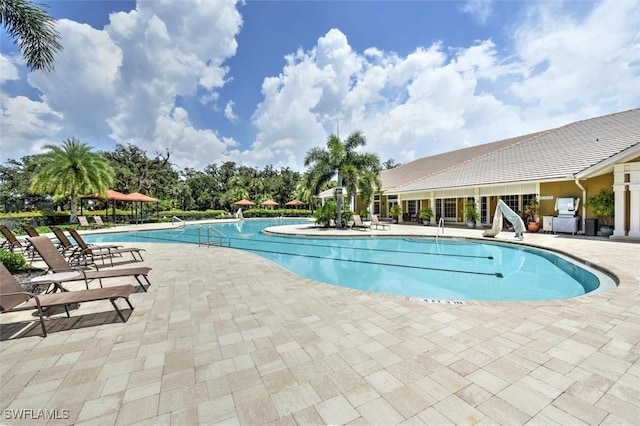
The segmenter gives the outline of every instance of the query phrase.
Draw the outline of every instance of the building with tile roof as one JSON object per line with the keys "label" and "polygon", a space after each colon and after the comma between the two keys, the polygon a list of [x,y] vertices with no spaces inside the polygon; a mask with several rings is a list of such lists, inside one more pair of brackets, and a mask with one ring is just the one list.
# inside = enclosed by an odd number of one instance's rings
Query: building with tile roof
{"label": "building with tile roof", "polygon": [[[464,203],[472,199],[476,204],[482,225],[490,225],[498,199],[502,199],[515,211],[523,212],[532,199],[539,200],[539,217],[547,230],[552,230],[552,217],[558,214],[557,199],[573,198],[579,206],[575,213],[579,233],[584,231],[587,218],[593,217],[586,202],[602,188],[613,189],[615,196],[615,237],[640,238],[640,108],[572,123],[557,128],[426,157],[382,172],[382,193],[377,195],[369,210],[385,217],[393,204],[400,204],[404,213],[400,221],[415,220],[421,207],[431,207],[437,219],[443,218],[447,222],[463,222]],[[356,210],[366,208],[356,200]]]}

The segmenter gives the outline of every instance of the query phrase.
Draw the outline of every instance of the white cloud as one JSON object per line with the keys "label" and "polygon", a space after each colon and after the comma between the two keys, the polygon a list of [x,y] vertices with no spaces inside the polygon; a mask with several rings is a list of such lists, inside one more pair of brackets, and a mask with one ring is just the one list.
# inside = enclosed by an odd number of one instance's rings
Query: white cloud
{"label": "white cloud", "polygon": [[231,100],[230,99],[225,106],[224,110],[224,114],[227,119],[231,122],[233,123],[237,123],[239,121],[239,117],[237,115],[234,111],[235,102]]}
{"label": "white cloud", "polygon": [[9,58],[3,55],[0,55],[0,85],[6,81],[18,80],[19,78],[18,68],[13,64]]}
{"label": "white cloud", "polygon": [[539,114],[553,112],[571,115],[581,111],[591,111],[595,113],[612,108],[621,109],[638,104],[638,95],[640,91],[640,49],[636,41],[635,48],[633,40],[638,37],[640,25],[640,2],[602,2],[580,22],[568,15],[557,15],[558,11],[550,5],[542,4],[533,9],[529,18],[515,33],[516,50],[527,72],[520,81],[513,83],[510,88],[512,94]]}
{"label": "white cloud", "polygon": [[18,159],[25,155],[37,154],[41,151],[41,147],[46,144],[59,142],[59,140],[49,137],[60,131],[63,115],[54,111],[45,103],[31,100],[25,96],[9,97],[3,94],[0,97],[0,137],[3,155],[9,153],[20,152],[19,156],[8,155],[7,158]]}
{"label": "white cloud", "polygon": [[485,24],[491,15],[493,11],[493,0],[468,0],[461,6],[460,10],[473,16],[475,20],[481,24]]}
{"label": "white cloud", "polygon": [[[3,130],[3,139],[11,139],[12,151],[2,151],[10,158],[18,158],[26,154],[33,140],[45,139],[56,142],[74,136],[99,148],[112,149],[114,143],[134,143],[150,153],[170,147],[175,150],[174,158],[183,158],[185,163],[179,166],[198,164],[202,166],[219,159],[233,143],[221,142],[213,130],[198,130],[176,106],[179,98],[193,97],[203,102],[215,102],[218,98],[217,91],[226,83],[229,70],[224,63],[237,49],[236,36],[242,24],[242,18],[236,8],[237,0],[199,0],[183,1],[158,0],[151,2],[139,2],[134,10],[112,14],[108,25],[102,30],[64,19],[58,21],[57,28],[64,42],[64,50],[56,56],[56,71],[49,73],[32,72],[28,78],[29,84],[40,92],[40,102],[33,100],[24,112],[27,123],[35,123],[45,110],[55,118],[52,125],[31,129],[30,139],[25,139],[26,132],[16,130],[11,134]],[[170,134],[182,136],[184,140],[170,140],[163,134],[168,129]],[[11,98],[3,95],[3,110],[12,107]],[[14,76],[11,72],[3,73],[4,79]],[[0,65],[9,71],[4,60]],[[194,147],[189,144],[196,139]]]}
{"label": "white cloud", "polygon": [[97,29],[65,19],[57,23],[66,47],[57,58],[55,71],[47,74],[36,72],[27,74],[32,90],[31,98],[8,93],[9,88],[26,82],[18,79],[25,68],[9,57],[0,56],[0,122],[3,160],[37,152],[43,143],[56,143],[73,136],[102,149],[112,149],[114,143],[134,143],[150,153],[169,148],[177,166],[201,168],[213,162],[233,161],[260,167],[270,164],[302,170],[303,157],[310,148],[324,145],[340,118],[340,137],[361,129],[368,138],[367,150],[403,162],[431,154],[540,130],[577,120],[640,106],[640,2],[602,1],[579,16],[563,9],[560,3],[534,2],[528,11],[502,33],[508,40],[479,40],[468,46],[448,46],[440,40],[428,45],[416,45],[412,52],[403,55],[372,46],[360,52],[352,47],[346,34],[336,28],[319,37],[315,46],[307,46],[287,55],[279,74],[263,78],[261,100],[250,119],[257,135],[250,148],[215,129],[198,128],[191,119],[187,100],[192,100],[233,122],[240,120],[233,100],[219,107],[220,91],[234,76],[227,60],[237,53],[236,37],[243,23],[235,0],[160,0],[139,3],[133,11],[112,14],[106,28]]}
{"label": "white cloud", "polygon": [[203,161],[200,159],[214,159],[218,162],[234,161],[227,151],[233,150],[237,145],[233,140],[219,138],[215,132],[209,129],[195,129],[189,119],[187,111],[177,106],[168,115],[161,115],[157,118],[153,138],[156,142],[156,150],[169,149],[172,154],[171,161],[181,167],[191,167],[195,164],[205,166],[213,161]]}
{"label": "white cloud", "polygon": [[562,10],[549,11],[547,3],[536,4],[512,34],[513,46],[497,46],[493,40],[478,41],[473,46],[450,48],[438,42],[428,46],[421,46],[405,56],[371,47],[359,54],[352,49],[345,35],[335,28],[319,39],[316,47],[290,55],[281,74],[264,79],[263,87],[264,99],[254,113],[253,121],[259,133],[252,148],[242,154],[253,163],[287,165],[301,170],[305,153],[314,146],[323,146],[329,134],[336,131],[336,111],[340,117],[340,137],[361,129],[368,138],[367,151],[378,153],[383,161],[390,158],[405,162],[428,155],[541,130],[577,120],[637,107],[640,103],[640,2],[602,2],[586,15],[579,19]]}

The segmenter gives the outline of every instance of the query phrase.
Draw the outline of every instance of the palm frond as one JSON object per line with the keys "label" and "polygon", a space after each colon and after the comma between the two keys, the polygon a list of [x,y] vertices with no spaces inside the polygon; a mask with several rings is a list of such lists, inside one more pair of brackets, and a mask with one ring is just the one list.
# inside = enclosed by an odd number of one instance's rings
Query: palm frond
{"label": "palm frond", "polygon": [[17,42],[28,66],[33,70],[51,71],[54,69],[55,53],[62,50],[60,42],[60,35],[55,28],[55,21],[41,7],[28,0],[0,0],[0,22],[5,28],[8,35]]}

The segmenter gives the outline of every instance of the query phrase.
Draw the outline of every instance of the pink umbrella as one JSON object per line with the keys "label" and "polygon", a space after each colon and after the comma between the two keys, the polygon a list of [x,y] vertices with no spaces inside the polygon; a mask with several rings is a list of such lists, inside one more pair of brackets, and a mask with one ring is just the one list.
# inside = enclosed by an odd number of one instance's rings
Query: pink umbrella
{"label": "pink umbrella", "polygon": [[251,206],[255,205],[255,203],[249,200],[243,199],[240,200],[233,203],[234,205],[243,206]]}
{"label": "pink umbrella", "polygon": [[300,206],[305,205],[307,204],[299,200],[295,199],[291,201],[290,201],[285,204],[285,206]]}

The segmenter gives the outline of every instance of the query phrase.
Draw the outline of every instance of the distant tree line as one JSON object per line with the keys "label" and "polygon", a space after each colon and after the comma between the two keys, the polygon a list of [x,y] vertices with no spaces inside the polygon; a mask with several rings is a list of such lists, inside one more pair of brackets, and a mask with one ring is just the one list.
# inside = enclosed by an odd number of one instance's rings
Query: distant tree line
{"label": "distant tree line", "polygon": [[[243,198],[249,199],[257,203],[271,199],[277,202],[283,207],[286,202],[296,198],[306,198],[304,191],[298,194],[296,190],[300,188],[301,174],[287,167],[276,169],[269,165],[262,170],[246,166],[239,166],[234,162],[225,162],[219,165],[215,163],[210,164],[201,171],[190,168],[179,170],[170,161],[171,156],[168,151],[155,153],[151,157],[142,149],[134,145],[122,145],[118,144],[113,152],[97,152],[99,156],[106,160],[114,175],[113,185],[109,188],[124,193],[140,192],[161,199],[160,208],[165,209],[198,210],[202,211],[210,209],[231,210],[233,202]],[[54,197],[52,191],[42,195],[32,185],[34,179],[42,169],[42,155],[23,156],[20,160],[10,159],[0,166],[0,211],[5,213],[34,210],[53,210],[59,206],[65,209],[70,201],[69,197]],[[308,197],[302,201],[309,202]]]}

